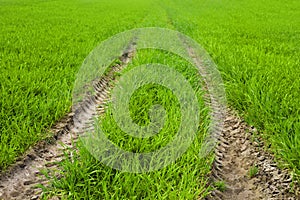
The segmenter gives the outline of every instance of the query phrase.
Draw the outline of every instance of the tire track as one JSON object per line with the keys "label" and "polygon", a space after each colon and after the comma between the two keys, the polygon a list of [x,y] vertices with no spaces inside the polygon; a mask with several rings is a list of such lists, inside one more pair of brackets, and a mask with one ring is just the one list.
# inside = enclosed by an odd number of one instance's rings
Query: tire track
{"label": "tire track", "polygon": [[[208,199],[300,199],[299,190],[295,186],[295,193],[290,192],[292,182],[292,178],[287,170],[281,170],[277,166],[272,155],[263,150],[263,143],[260,141],[253,141],[253,136],[256,132],[254,128],[247,125],[244,121],[239,118],[230,110],[226,108],[218,98],[220,90],[209,90],[209,88],[214,88],[216,85],[208,79],[211,72],[204,68],[201,61],[193,60],[198,67],[200,75],[204,78],[204,88],[210,93],[206,97],[207,104],[213,109],[211,115],[214,122],[210,128],[212,133],[209,139],[213,142],[207,145],[213,145],[216,139],[218,142],[215,151],[215,158],[211,176],[212,182],[221,181],[225,182],[225,190],[222,192],[215,190]],[[76,148],[73,144],[81,133],[88,129],[92,129],[92,118],[100,114],[104,113],[104,104],[108,98],[114,73],[123,69],[132,58],[135,50],[134,43],[132,43],[120,58],[121,64],[114,65],[106,76],[101,78],[98,82],[93,85],[97,95],[85,99],[82,103],[78,105],[74,113],[70,113],[53,128],[54,136],[47,141],[43,141],[29,150],[25,157],[21,159],[6,173],[0,176],[0,199],[39,199],[42,193],[41,189],[34,186],[39,183],[47,186],[48,181],[40,170],[46,169],[49,173],[59,169],[58,164],[64,157],[63,151],[67,148]],[[195,53],[192,47],[187,47],[187,51],[192,58]],[[250,169],[257,169],[257,173],[250,175]],[[209,151],[211,146],[207,146]]]}
{"label": "tire track", "polygon": [[[292,178],[288,170],[281,170],[274,161],[274,157],[263,149],[264,145],[262,141],[258,140],[256,135],[257,133],[256,129],[248,125],[231,110],[227,108],[227,116],[226,114],[224,129],[218,140],[219,142],[215,151],[215,160],[213,164],[212,177],[212,181],[224,181],[225,185],[225,188],[223,192],[216,190],[212,192],[211,197],[206,199],[252,199],[250,200],[264,199],[268,200],[273,199],[286,199],[295,200],[300,199],[299,192],[299,188],[296,186],[292,187]],[[294,192],[290,192],[293,188]]]}
{"label": "tire track", "polygon": [[[285,199],[296,200],[300,199],[300,192],[298,183],[292,183],[292,178],[288,170],[281,170],[274,161],[274,156],[264,150],[264,145],[262,141],[257,140],[257,136],[253,135],[257,133],[255,128],[248,125],[241,119],[230,109],[226,107],[226,99],[222,99],[226,92],[217,84],[222,84],[216,72],[212,69],[203,64],[204,60],[199,60],[195,55],[195,48],[186,45],[189,54],[198,68],[200,74],[204,80],[203,85],[204,91],[206,92],[204,98],[207,106],[211,107],[211,124],[209,128],[209,135],[206,142],[210,151],[212,145],[216,145],[215,152],[215,158],[213,164],[211,175],[211,184],[214,188],[216,182],[224,186],[218,190],[214,190],[208,199],[237,200],[242,200],[246,199],[254,200],[263,199],[267,200],[276,199]],[[187,43],[184,40],[185,46]]]}
{"label": "tire track", "polygon": [[9,199],[15,199],[20,200],[29,199],[33,200],[41,198],[42,193],[42,189],[35,187],[39,184],[46,186],[49,181],[45,176],[43,172],[54,174],[56,177],[59,174],[54,172],[60,169],[58,164],[64,159],[64,150],[77,148],[74,145],[80,134],[87,130],[92,128],[93,117],[104,113],[104,105],[109,96],[109,91],[113,85],[112,82],[114,79],[114,73],[122,70],[131,60],[135,52],[135,42],[133,41],[119,58],[122,63],[113,65],[108,73],[93,85],[96,93],[96,95],[87,97],[87,98],[77,105],[75,105],[75,112],[70,113],[56,124],[52,129],[53,137],[52,137],[40,142],[29,150],[24,157],[18,159],[16,163],[8,169],[5,173],[0,176],[0,199],[8,200]]}

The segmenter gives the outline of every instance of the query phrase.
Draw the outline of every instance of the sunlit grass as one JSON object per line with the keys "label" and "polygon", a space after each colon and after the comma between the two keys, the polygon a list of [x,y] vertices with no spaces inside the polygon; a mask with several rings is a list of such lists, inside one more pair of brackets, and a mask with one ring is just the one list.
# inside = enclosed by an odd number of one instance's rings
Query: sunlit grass
{"label": "sunlit grass", "polygon": [[277,159],[283,166],[291,169],[299,179],[300,171],[300,142],[299,138],[300,128],[300,48],[300,20],[299,1],[293,0],[287,4],[283,1],[228,1],[191,1],[187,7],[178,7],[179,1],[170,1],[166,9],[172,21],[174,28],[194,38],[209,52],[222,74],[226,89],[228,103],[242,115],[248,123],[255,126],[259,131],[259,136],[263,137],[267,146],[271,146],[271,150],[275,153]]}
{"label": "sunlit grass", "polygon": [[[46,196],[57,195],[67,198],[106,199],[192,199],[199,197],[203,197],[209,193],[208,182],[208,175],[212,160],[212,155],[205,158],[199,158],[200,149],[209,124],[207,113],[207,109],[204,105],[198,72],[194,67],[178,56],[158,50],[142,50],[137,52],[133,60],[125,70],[119,74],[120,77],[134,68],[147,63],[157,63],[168,64],[173,68],[181,72],[190,83],[194,90],[199,100],[200,114],[200,119],[195,140],[185,153],[178,159],[174,163],[156,171],[141,173],[132,173],[122,172],[109,168],[93,158],[85,148],[80,145],[80,156],[75,153],[77,157],[72,161],[68,159],[61,164],[64,170],[62,179],[52,182],[52,188],[46,191]],[[149,107],[159,104],[165,109],[167,117],[162,129],[154,136],[147,138],[140,138],[131,136],[121,130],[116,123],[110,108],[112,103],[108,103],[106,114],[100,118],[100,124],[108,139],[120,148],[130,152],[141,153],[152,152],[161,148],[170,143],[178,131],[181,121],[180,105],[176,97],[171,90],[157,84],[147,84],[135,91],[130,100],[130,114],[133,122],[140,126],[144,126],[150,123],[149,114]],[[167,157],[161,159],[170,159]]]}
{"label": "sunlit grass", "polygon": [[[117,33],[134,27],[137,22],[146,14],[141,9],[148,6],[145,2],[135,6],[126,6],[126,2],[94,2],[91,7],[91,2],[83,1],[22,1],[14,0],[10,1],[0,0],[0,7],[0,97],[1,108],[0,113],[0,170],[4,169],[32,145],[48,136],[48,129],[65,114],[70,111],[72,98],[72,89],[76,73],[87,54],[104,39]],[[121,10],[117,12],[110,11],[115,5],[122,6]]]}
{"label": "sunlit grass", "polygon": [[[103,40],[119,32],[136,27],[154,26],[165,27],[177,30],[192,37],[206,49],[217,64],[224,80],[229,104],[239,111],[249,124],[256,126],[268,145],[283,165],[294,171],[296,175],[300,176],[300,78],[300,47],[300,6],[298,0],[258,1],[219,0],[209,1],[200,0],[182,1],[177,0],[149,1],[95,1],[91,0],[61,1],[40,1],[0,0],[0,117],[0,170],[4,169],[10,164],[30,146],[47,136],[47,129],[70,110],[72,88],[76,73],[87,54]],[[66,177],[55,182],[52,192],[70,198],[88,197],[101,198],[135,198],[144,197],[178,199],[177,197],[189,198],[205,192],[207,163],[199,159],[196,154],[188,153],[175,164],[158,172],[147,174],[122,174],[100,164],[82,148],[78,157],[72,162],[68,160],[62,163]],[[133,66],[148,62],[149,57],[157,57],[160,62],[172,66],[176,63],[165,54],[154,52],[141,52],[133,62]],[[196,91],[198,81],[195,74],[188,70],[178,60],[176,69],[190,78],[189,80]],[[136,123],[147,123],[147,117],[133,106],[132,116],[136,116]],[[114,126],[109,126],[111,120],[107,115],[103,121],[103,125],[107,124],[107,130],[121,132]],[[138,97],[131,105],[140,105],[138,100],[145,100]],[[145,91],[140,90],[136,97],[143,96]],[[117,136],[113,140],[117,143],[123,141]],[[201,142],[193,144],[199,150]],[[164,145],[163,141],[158,139],[159,145]]]}

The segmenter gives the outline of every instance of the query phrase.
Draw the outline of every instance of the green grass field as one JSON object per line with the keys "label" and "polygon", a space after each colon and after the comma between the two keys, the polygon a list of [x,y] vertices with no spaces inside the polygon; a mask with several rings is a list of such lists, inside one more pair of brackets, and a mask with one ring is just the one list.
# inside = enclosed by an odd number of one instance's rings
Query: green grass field
{"label": "green grass field", "polygon": [[[72,108],[72,90],[76,75],[85,57],[102,41],[122,31],[140,27],[162,27],[177,30],[191,37],[206,49],[220,70],[225,84],[228,104],[240,112],[248,123],[256,127],[280,163],[300,177],[300,20],[300,2],[296,0],[250,0],[246,1],[232,0],[197,0],[181,1],[177,0],[147,1],[136,0],[128,1],[65,0],[59,1],[31,0],[0,0],[0,124],[0,170],[4,170],[32,145],[50,135],[49,128]],[[201,145],[203,133],[207,126],[204,118],[199,126],[199,137],[188,151],[175,163],[159,171],[143,174],[122,173],[104,166],[98,162],[82,147],[75,162],[67,160],[63,164],[65,178],[54,181],[53,186],[45,190],[49,196],[54,194],[73,199],[81,197],[123,199],[157,198],[164,199],[189,199],[206,195],[209,190],[206,185],[212,156],[201,160],[196,153]],[[197,79],[186,65],[173,55],[167,55],[162,52],[141,51],[137,53],[137,58],[132,62],[137,64],[149,61],[175,63],[181,73],[185,73],[197,89]],[[158,87],[151,92],[161,94],[159,99],[155,99],[150,93],[147,99],[143,99],[145,91],[141,90],[131,104],[139,106],[139,100],[152,102],[170,100],[172,96]],[[102,125],[109,131],[118,132],[107,114]],[[147,123],[147,118],[143,114],[134,116],[137,123]],[[162,134],[162,139],[154,140],[151,144],[157,147],[164,144],[166,137]],[[122,135],[111,135],[113,141],[122,145],[124,139]],[[176,102],[169,108],[171,113],[176,107]],[[130,141],[135,145],[141,145],[139,141]],[[156,58],[153,54],[162,54]],[[152,146],[142,150],[151,150]],[[140,111],[133,109],[132,113]]]}

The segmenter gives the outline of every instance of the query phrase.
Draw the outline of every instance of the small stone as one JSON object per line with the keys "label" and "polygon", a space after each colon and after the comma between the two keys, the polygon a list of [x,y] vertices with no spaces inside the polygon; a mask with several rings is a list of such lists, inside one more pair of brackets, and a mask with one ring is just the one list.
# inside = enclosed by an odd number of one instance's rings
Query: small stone
{"label": "small stone", "polygon": [[265,159],[265,157],[263,156],[261,156],[259,157],[258,158],[259,161],[264,161]]}
{"label": "small stone", "polygon": [[36,196],[33,196],[29,199],[32,200],[38,200],[39,199],[39,195],[34,195]]}
{"label": "small stone", "polygon": [[243,145],[241,149],[241,152],[245,151],[247,149],[247,145]]}

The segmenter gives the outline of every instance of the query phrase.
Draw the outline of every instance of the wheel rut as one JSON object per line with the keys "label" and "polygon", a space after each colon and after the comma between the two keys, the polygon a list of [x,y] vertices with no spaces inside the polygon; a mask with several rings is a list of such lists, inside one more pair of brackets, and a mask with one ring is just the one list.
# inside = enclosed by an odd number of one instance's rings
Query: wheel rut
{"label": "wheel rut", "polygon": [[248,125],[231,110],[227,109],[224,127],[224,129],[219,137],[217,146],[215,152],[215,159],[213,165],[212,176],[212,182],[224,183],[224,188],[213,191],[211,195],[208,199],[236,200],[245,199],[254,200],[263,199],[267,200],[276,199],[285,199],[296,200],[300,199],[299,186],[296,185],[292,186],[292,178],[288,170],[280,169],[274,161],[274,157],[271,154],[264,150],[264,145],[261,139],[257,135],[257,131],[255,128]]}
{"label": "wheel rut", "polygon": [[[217,123],[214,128],[217,130],[220,124],[223,128],[220,135],[213,135],[218,141],[215,151],[215,158],[211,174],[212,185],[216,182],[224,182],[225,186],[224,190],[214,190],[207,199],[270,199],[300,199],[298,186],[293,187],[294,193],[291,192],[292,186],[292,177],[288,171],[280,169],[274,161],[274,157],[263,149],[264,145],[257,137],[252,137],[256,132],[255,128],[249,126],[231,110],[220,105],[218,101],[212,96],[209,97],[210,105],[215,111],[212,115]],[[55,170],[59,170],[59,164],[64,158],[64,150],[68,148],[74,149],[76,140],[84,130],[92,128],[91,124],[94,116],[104,113],[104,105],[109,96],[109,91],[112,87],[113,73],[122,70],[133,57],[135,51],[134,42],[123,53],[120,58],[121,64],[117,64],[113,66],[106,76],[102,78],[93,85],[97,95],[89,97],[76,107],[75,112],[70,113],[52,128],[53,137],[39,143],[30,149],[24,157],[18,159],[16,164],[10,167],[8,171],[0,175],[0,199],[40,199],[42,194],[43,190],[35,185],[39,184],[46,186],[50,182],[41,171],[51,172],[58,176]],[[201,75],[205,77],[208,72],[201,68],[202,62],[195,60]],[[191,56],[194,53],[192,48],[188,48],[188,52]]]}
{"label": "wheel rut", "polygon": [[208,144],[216,144],[215,151],[215,158],[212,169],[211,178],[212,186],[220,189],[214,190],[207,199],[238,200],[256,200],[263,199],[267,200],[276,199],[285,199],[296,200],[300,199],[299,183],[292,182],[292,178],[288,170],[283,170],[279,168],[274,160],[274,156],[265,150],[262,140],[257,137],[258,134],[256,129],[248,125],[231,109],[226,106],[225,92],[222,87],[222,82],[217,72],[205,66],[203,62],[195,57],[195,48],[187,46],[188,53],[193,59],[204,81],[203,86],[205,92],[204,97],[207,106],[211,108],[211,118],[210,135],[208,139]]}
{"label": "wheel rut", "polygon": [[[25,156],[19,158],[15,164],[11,166],[8,170],[0,175],[0,200],[7,200],[14,199],[18,200],[31,199],[29,200],[41,199],[42,195],[42,188],[36,186],[39,185],[47,186],[50,182],[43,173],[49,173],[55,176],[59,176],[59,173],[55,173],[59,170],[59,164],[65,157],[64,153],[66,149],[76,149],[76,142],[80,135],[86,130],[92,128],[93,117],[104,113],[104,106],[109,96],[110,89],[113,87],[114,77],[114,73],[122,70],[131,60],[135,52],[135,44],[133,41],[118,59],[122,62],[120,64],[116,64],[111,67],[108,73],[93,84],[96,95],[92,96],[89,96],[76,106],[71,113],[70,113],[57,123],[51,130],[53,136],[39,143],[26,152]],[[73,155],[67,155],[71,157]]]}

